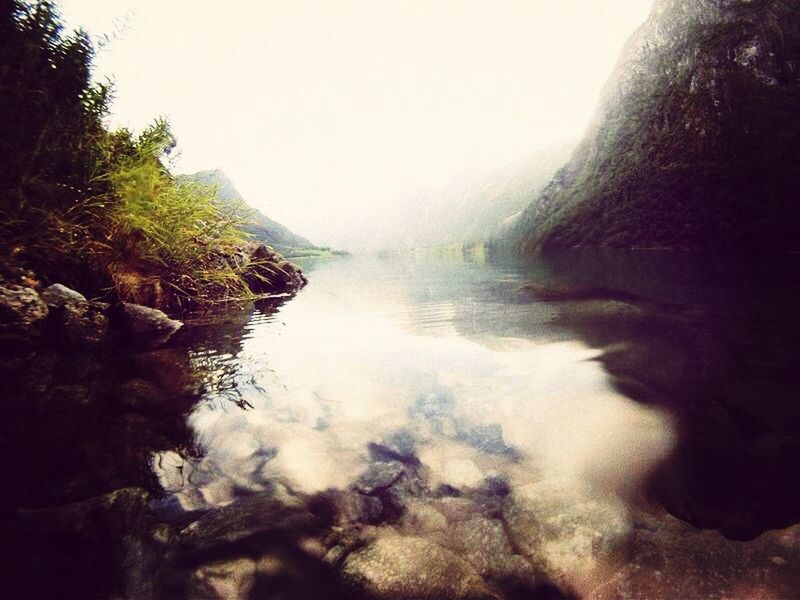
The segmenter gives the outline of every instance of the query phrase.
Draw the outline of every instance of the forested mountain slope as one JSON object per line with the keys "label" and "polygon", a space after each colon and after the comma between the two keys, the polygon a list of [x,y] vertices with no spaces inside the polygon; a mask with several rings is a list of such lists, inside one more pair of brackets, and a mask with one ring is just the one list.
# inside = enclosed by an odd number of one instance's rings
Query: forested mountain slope
{"label": "forested mountain slope", "polygon": [[631,37],[602,95],[597,115],[572,157],[522,215],[513,234],[524,254],[552,247],[591,246],[685,248],[750,248],[783,250],[800,248],[800,4],[795,0],[657,0],[648,21]]}

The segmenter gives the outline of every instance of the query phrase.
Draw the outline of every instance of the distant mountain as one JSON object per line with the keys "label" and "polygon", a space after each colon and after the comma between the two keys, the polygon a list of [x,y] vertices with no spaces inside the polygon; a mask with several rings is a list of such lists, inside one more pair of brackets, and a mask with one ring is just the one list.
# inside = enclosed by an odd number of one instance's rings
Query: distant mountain
{"label": "distant mountain", "polygon": [[458,184],[446,187],[442,190],[417,192],[417,201],[403,204],[396,210],[383,215],[383,220],[391,223],[386,228],[391,234],[391,245],[398,247],[430,247],[444,245],[478,243],[497,236],[508,230],[535,196],[540,193],[556,172],[568,159],[575,143],[566,143],[536,153],[494,171],[460,179]]}
{"label": "distant mountain", "polygon": [[249,205],[237,190],[228,176],[221,170],[207,170],[188,175],[181,175],[181,179],[206,185],[213,186],[216,190],[217,199],[222,205],[247,216],[247,224],[242,228],[257,240],[263,241],[279,250],[285,249],[308,248],[315,247],[310,241],[294,233],[284,226],[269,218],[260,211]]}
{"label": "distant mountain", "polygon": [[800,249],[800,7],[797,0],[656,0],[648,21],[631,37],[605,89],[594,121],[572,157],[522,215],[514,233],[523,253],[554,247],[591,246],[614,247]]}

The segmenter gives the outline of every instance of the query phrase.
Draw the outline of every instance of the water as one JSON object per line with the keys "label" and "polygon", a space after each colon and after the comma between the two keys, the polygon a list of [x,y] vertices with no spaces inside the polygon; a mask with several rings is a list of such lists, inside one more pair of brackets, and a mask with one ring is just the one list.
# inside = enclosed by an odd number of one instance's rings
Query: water
{"label": "water", "polygon": [[592,598],[786,598],[800,590],[800,381],[799,257],[774,257],[754,261],[676,253],[565,252],[515,266],[409,256],[334,259],[306,265],[310,283],[297,296],[193,318],[168,348],[151,351],[125,349],[109,354],[49,351],[31,355],[28,375],[7,394],[2,440],[7,487],[1,531],[20,549],[3,567],[43,595],[155,598],[352,598],[362,591],[370,598],[528,598],[576,596]]}
{"label": "water", "polygon": [[[799,410],[795,400],[798,328],[791,306],[798,297],[796,260],[791,257],[758,265],[672,253],[565,253],[513,267],[409,257],[351,259],[323,262],[311,268],[311,284],[288,303],[255,311],[233,327],[212,328],[216,337],[224,330],[225,346],[199,338],[191,352],[195,368],[207,376],[207,391],[188,417],[199,455],[156,470],[163,486],[183,509],[193,511],[223,506],[244,495],[262,492],[277,482],[292,492],[312,494],[332,489],[351,489],[371,464],[402,454],[419,462],[424,491],[415,495],[412,513],[451,494],[473,499],[500,482],[507,496],[502,515],[517,554],[525,554],[526,536],[546,522],[550,533],[529,546],[543,562],[535,568],[582,594],[596,589],[613,549],[649,527],[643,514],[665,509],[696,527],[720,530],[729,538],[750,539],[771,528],[787,527],[800,519],[797,471]],[[398,533],[440,540],[440,534],[396,519],[380,526],[378,537]],[[754,546],[708,568],[716,571],[751,560]],[[714,594],[754,585],[746,574],[717,585]],[[718,534],[709,544],[719,543],[727,552],[727,540]],[[576,530],[594,540],[587,548]]]}
{"label": "water", "polygon": [[255,311],[242,329],[237,348],[196,350],[193,360],[220,378],[188,417],[204,457],[192,466],[191,484],[177,492],[186,508],[225,504],[243,490],[258,490],[274,479],[307,493],[348,486],[370,462],[369,445],[403,436],[430,473],[431,486],[476,487],[487,477],[503,476],[513,488],[549,477],[566,477],[617,490],[637,483],[673,447],[674,425],[665,411],[638,404],[615,390],[594,349],[578,337],[552,325],[556,310],[549,304],[510,303],[508,294],[526,273],[470,264],[432,264],[422,261],[368,259],[325,262],[312,272],[312,284],[272,314]]}

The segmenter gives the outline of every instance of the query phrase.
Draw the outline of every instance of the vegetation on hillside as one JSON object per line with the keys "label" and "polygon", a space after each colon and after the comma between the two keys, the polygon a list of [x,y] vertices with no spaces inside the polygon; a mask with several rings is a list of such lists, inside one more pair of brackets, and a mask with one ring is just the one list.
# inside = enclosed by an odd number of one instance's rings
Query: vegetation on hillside
{"label": "vegetation on hillside", "polygon": [[[798,249],[800,229],[800,179],[800,86],[800,13],[788,3],[775,0],[725,4],[718,18],[681,25],[659,22],[665,42],[645,44],[638,57],[623,61],[611,81],[611,92],[600,112],[598,124],[584,139],[572,160],[525,212],[515,233],[526,253],[551,247],[591,246],[691,248],[747,248]],[[673,17],[674,11],[667,10],[659,18]],[[703,10],[699,3],[690,10]]]}
{"label": "vegetation on hillside", "polygon": [[188,175],[179,176],[179,181],[196,183],[214,190],[216,199],[223,209],[232,213],[242,221],[242,229],[251,235],[253,239],[265,242],[285,254],[297,251],[316,249],[314,245],[307,239],[296,234],[283,225],[269,218],[265,214],[249,205],[230,179],[222,170],[207,170]]}
{"label": "vegetation on hillside", "polygon": [[46,282],[63,282],[93,296],[108,296],[178,310],[249,295],[253,264],[241,249],[247,239],[234,212],[221,210],[210,187],[177,179],[168,172],[168,157],[176,143],[165,120],[157,120],[137,136],[124,129],[111,132],[105,124],[111,97],[111,85],[91,81],[93,48],[84,32],[65,33],[53,2],[14,0],[0,4],[0,155],[0,250],[6,271],[13,265],[29,269]]}

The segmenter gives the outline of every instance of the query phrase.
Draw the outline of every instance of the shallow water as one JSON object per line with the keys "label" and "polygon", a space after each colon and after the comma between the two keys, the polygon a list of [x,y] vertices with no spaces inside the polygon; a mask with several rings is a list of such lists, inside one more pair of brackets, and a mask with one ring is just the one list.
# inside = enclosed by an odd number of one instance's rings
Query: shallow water
{"label": "shallow water", "polygon": [[[369,445],[402,437],[429,471],[432,486],[475,487],[489,476],[503,476],[513,488],[549,477],[569,478],[615,490],[635,485],[672,447],[674,434],[671,419],[663,410],[638,404],[616,391],[594,350],[577,336],[553,325],[554,308],[546,303],[516,304],[509,301],[510,286],[528,276],[525,271],[466,264],[431,264],[423,261],[354,259],[323,263],[311,272],[312,284],[271,315],[254,310],[235,343],[223,349],[197,349],[192,360],[216,380],[190,415],[189,424],[203,453],[177,494],[186,509],[223,504],[245,490],[259,490],[271,479],[308,493],[349,485],[370,462]],[[161,473],[165,487],[174,488],[174,474]]]}
{"label": "shallow water", "polygon": [[[794,257],[753,265],[729,259],[704,260],[690,254],[572,252],[514,267],[405,257],[343,259],[310,266],[310,285],[285,304],[257,309],[230,324],[195,329],[191,355],[196,371],[205,377],[206,391],[187,419],[197,447],[194,458],[165,453],[154,470],[174,503],[187,511],[206,510],[281,485],[291,493],[311,494],[333,489],[356,489],[371,465],[394,459],[413,463],[421,486],[394,516],[381,523],[368,539],[423,539],[454,550],[466,547],[426,524],[431,512],[449,514],[440,502],[449,497],[464,498],[463,514],[446,520],[450,526],[488,513],[474,503],[500,485],[504,501],[498,517],[509,535],[504,552],[528,559],[536,572],[572,592],[604,598],[615,570],[629,568],[619,549],[635,554],[651,530],[658,530],[660,561],[698,550],[676,546],[675,540],[702,534],[694,527],[718,529],[730,538],[751,539],[766,530],[790,526],[800,520],[797,472],[799,410],[796,402],[798,325],[791,307],[799,296]],[[688,596],[718,597],[753,589],[770,596],[760,582],[768,571],[779,596],[797,583],[784,572],[798,566],[795,544],[788,558],[769,556],[770,533],[751,545],[735,546],[718,533],[696,545],[719,548],[719,557],[692,575],[706,591],[687,585]],[[608,596],[653,595],[652,574],[636,565],[641,578]],[[686,567],[661,567],[674,580],[658,590],[686,582]],[[486,579],[519,575],[505,563],[506,572],[478,571]],[[499,561],[488,546],[471,564]],[[776,559],[767,571],[747,570],[753,561]],[[709,588],[709,576],[731,572]],[[662,508],[692,525],[688,528],[665,513]],[[660,513],[655,526],[647,519]]]}
{"label": "shallow water", "polygon": [[296,296],[192,318],[168,347],[151,350],[122,346],[110,353],[47,346],[6,365],[6,419],[0,425],[7,489],[0,531],[19,550],[0,564],[31,597],[227,598],[787,598],[800,591],[800,321],[800,256],[751,261],[677,253],[560,252],[528,264],[502,265],[411,256],[336,259],[305,265],[311,283]]}

